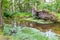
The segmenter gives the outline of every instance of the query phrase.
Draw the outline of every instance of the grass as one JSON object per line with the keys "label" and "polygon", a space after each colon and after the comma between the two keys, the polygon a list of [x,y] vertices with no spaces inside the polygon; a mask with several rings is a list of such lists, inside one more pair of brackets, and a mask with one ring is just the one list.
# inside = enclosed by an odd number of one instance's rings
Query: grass
{"label": "grass", "polygon": [[32,15],[32,13],[28,13],[22,12],[23,13],[18,13],[17,16],[24,17],[28,16],[31,17]]}
{"label": "grass", "polygon": [[56,15],[58,19],[59,21],[60,19],[60,13],[56,13]]}
{"label": "grass", "polygon": [[41,19],[36,19],[32,18],[28,18],[24,20],[35,22],[41,24],[50,24],[54,22],[50,21],[45,21]]}

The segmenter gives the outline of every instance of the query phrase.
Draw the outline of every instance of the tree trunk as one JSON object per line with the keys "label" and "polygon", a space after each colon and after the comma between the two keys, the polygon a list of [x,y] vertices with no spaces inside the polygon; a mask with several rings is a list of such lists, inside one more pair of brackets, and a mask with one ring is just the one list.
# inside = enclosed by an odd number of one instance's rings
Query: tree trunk
{"label": "tree trunk", "polygon": [[0,0],[0,27],[2,30],[2,6],[1,3],[2,5],[2,0]]}

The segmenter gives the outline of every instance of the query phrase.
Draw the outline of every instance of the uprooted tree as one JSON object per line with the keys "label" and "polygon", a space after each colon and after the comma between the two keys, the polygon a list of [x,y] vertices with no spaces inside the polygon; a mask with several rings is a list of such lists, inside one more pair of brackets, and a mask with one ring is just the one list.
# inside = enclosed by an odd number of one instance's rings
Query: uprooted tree
{"label": "uprooted tree", "polygon": [[38,19],[42,19],[46,21],[48,21],[59,22],[57,20],[57,16],[55,14],[51,13],[50,14],[47,10],[43,10],[39,11],[34,8],[32,8],[32,13],[33,17],[36,17]]}

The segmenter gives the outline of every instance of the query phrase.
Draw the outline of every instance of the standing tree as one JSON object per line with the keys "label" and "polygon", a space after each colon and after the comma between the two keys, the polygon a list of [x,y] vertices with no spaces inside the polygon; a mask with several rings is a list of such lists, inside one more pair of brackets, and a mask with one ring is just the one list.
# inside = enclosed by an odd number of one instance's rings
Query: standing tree
{"label": "standing tree", "polygon": [[2,0],[0,0],[0,29],[2,26],[2,4],[1,6],[2,2],[1,4]]}

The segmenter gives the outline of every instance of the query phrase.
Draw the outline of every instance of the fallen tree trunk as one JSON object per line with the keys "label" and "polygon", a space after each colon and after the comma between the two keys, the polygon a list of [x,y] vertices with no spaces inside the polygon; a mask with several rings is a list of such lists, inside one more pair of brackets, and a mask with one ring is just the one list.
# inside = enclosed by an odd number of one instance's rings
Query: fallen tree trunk
{"label": "fallen tree trunk", "polygon": [[59,22],[56,15],[54,14],[56,13],[50,13],[46,10],[36,11],[38,10],[32,9],[32,14],[34,18],[36,16],[37,19],[42,19],[46,21],[58,22]]}

